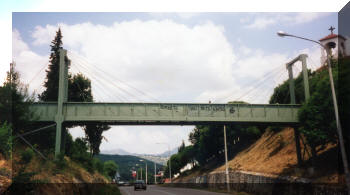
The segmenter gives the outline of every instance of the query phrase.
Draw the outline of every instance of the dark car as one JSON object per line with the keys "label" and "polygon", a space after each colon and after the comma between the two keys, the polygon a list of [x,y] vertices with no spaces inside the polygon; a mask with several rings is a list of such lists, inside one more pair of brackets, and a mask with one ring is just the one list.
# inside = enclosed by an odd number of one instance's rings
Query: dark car
{"label": "dark car", "polygon": [[147,188],[145,183],[144,180],[136,180],[134,183],[134,188],[135,192],[137,189],[141,189],[146,190],[146,188]]}

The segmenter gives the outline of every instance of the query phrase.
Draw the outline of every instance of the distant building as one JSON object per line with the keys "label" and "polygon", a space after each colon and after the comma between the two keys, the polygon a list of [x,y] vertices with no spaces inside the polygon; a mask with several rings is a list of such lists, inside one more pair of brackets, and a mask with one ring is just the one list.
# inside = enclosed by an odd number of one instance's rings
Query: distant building
{"label": "distant building", "polygon": [[[335,28],[331,26],[329,30],[331,31],[331,34],[327,35],[326,37],[322,38],[319,40],[321,44],[328,46],[331,46],[331,52],[332,58],[336,59],[339,57],[344,57],[348,55],[349,54],[346,47],[345,44],[346,38],[340,35],[334,34],[333,31]],[[323,66],[327,59],[327,54],[323,47],[322,49],[321,47],[321,63]]]}

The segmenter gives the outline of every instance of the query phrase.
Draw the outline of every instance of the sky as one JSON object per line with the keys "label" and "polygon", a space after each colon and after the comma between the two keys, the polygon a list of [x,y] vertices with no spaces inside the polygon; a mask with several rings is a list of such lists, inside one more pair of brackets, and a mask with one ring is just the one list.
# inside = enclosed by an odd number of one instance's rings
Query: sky
{"label": "sky", "polygon": [[[118,10],[108,8],[94,7],[90,2],[85,10],[78,9],[79,3],[74,4],[68,8],[52,8],[48,2],[39,1],[29,4],[24,1],[12,1],[1,8],[0,25],[10,25],[10,30],[2,33],[7,36],[1,37],[4,42],[12,41],[12,58],[1,57],[0,77],[4,78],[8,66],[2,66],[14,60],[23,82],[29,85],[29,91],[37,94],[43,91],[42,84],[46,75],[45,70],[48,64],[51,43],[58,28],[61,28],[63,36],[63,47],[68,50],[68,55],[72,62],[70,73],[75,74],[81,72],[91,80],[94,100],[98,102],[151,102],[224,103],[235,100],[240,100],[252,103],[267,103],[275,87],[287,78],[286,63],[300,54],[305,52],[308,56],[308,68],[315,70],[320,64],[320,48],[312,43],[290,38],[281,38],[275,34],[279,30],[317,40],[324,37],[330,33],[328,29],[331,25],[335,27],[337,32],[338,24],[337,13],[345,3],[336,7],[326,4],[325,8],[317,10],[310,6],[308,10],[294,9],[286,10],[284,6],[257,10],[245,9],[250,12],[237,12],[233,9],[217,8],[215,4],[213,9],[204,8],[203,10],[172,9],[161,4],[160,8],[142,9],[138,6],[129,5],[134,9]],[[172,148],[179,146],[183,139],[188,146],[188,134],[195,126],[113,126],[110,130],[106,131],[100,148],[102,152],[113,153],[113,150],[122,149],[132,153],[158,154],[167,150],[167,144]],[[69,130],[75,139],[84,135],[79,127]],[[301,64],[297,62],[294,71],[295,76],[301,69]],[[11,53],[8,48],[2,49],[4,56]],[[265,12],[270,11],[291,11],[289,12]],[[161,145],[155,143],[166,143]]]}

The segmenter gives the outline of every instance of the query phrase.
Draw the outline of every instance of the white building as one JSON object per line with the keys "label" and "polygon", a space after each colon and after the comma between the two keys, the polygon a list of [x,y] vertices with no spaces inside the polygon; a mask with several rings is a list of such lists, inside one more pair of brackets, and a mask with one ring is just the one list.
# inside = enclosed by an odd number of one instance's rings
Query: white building
{"label": "white building", "polygon": [[[343,57],[349,54],[345,45],[345,43],[346,39],[343,36],[339,35],[333,33],[334,28],[332,27],[329,29],[331,32],[332,33],[323,38],[319,40],[321,44],[328,46],[331,46],[331,54],[334,59],[337,59],[339,55],[339,57]],[[322,66],[326,61],[327,59],[327,54],[323,47],[322,49],[321,47],[321,62]]]}

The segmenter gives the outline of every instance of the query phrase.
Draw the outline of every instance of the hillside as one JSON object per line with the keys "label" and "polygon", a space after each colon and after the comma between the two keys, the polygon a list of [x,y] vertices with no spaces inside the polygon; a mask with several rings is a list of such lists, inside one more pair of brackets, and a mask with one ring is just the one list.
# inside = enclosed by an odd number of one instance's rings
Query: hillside
{"label": "hillside", "polygon": [[11,161],[5,159],[1,153],[0,154],[0,194],[2,194],[5,190],[6,189],[11,185],[12,179],[11,181],[12,175],[12,165]]}
{"label": "hillside", "polygon": [[[86,194],[97,193],[120,194],[119,190],[116,185],[110,184],[107,178],[96,171],[89,172],[79,164],[71,160],[67,157],[64,158],[66,163],[63,165],[51,160],[45,160],[35,154],[32,159],[26,164],[21,161],[20,153],[24,150],[21,148],[14,150],[12,162],[10,160],[0,159],[1,170],[0,177],[0,181],[2,185],[0,194],[26,194],[30,193],[39,194]],[[6,172],[10,177],[5,177],[4,172]]]}
{"label": "hillside", "polygon": [[[265,132],[259,140],[258,140],[247,149],[242,151],[233,159],[229,161],[229,168],[232,170],[239,170],[263,173],[277,175],[285,175],[303,177],[313,179],[318,182],[338,182],[339,175],[337,174],[338,168],[338,156],[336,145],[332,144],[329,144],[323,149],[318,152],[319,158],[315,168],[314,174],[311,174],[307,169],[310,165],[309,156],[306,151],[304,157],[305,164],[303,169],[296,169],[297,161],[294,137],[294,133],[292,128],[286,128],[277,133],[270,131]],[[216,171],[221,171],[225,170],[225,166],[221,166],[213,170]],[[303,144],[301,144],[302,155],[304,150]]]}
{"label": "hillside", "polygon": [[[127,155],[112,155],[104,154],[100,154],[95,157],[99,158],[102,161],[112,160],[116,162],[118,165],[118,170],[122,179],[125,180],[131,180],[133,179],[131,175],[131,169],[135,167],[136,164],[139,164],[139,166],[145,167],[145,162],[147,162],[148,168],[148,173],[152,175],[153,177],[154,173],[154,162],[146,159],[135,156]],[[160,164],[156,164],[157,170],[162,170],[164,166]],[[141,163],[140,160],[145,160]],[[154,180],[149,180],[152,181]]]}
{"label": "hillside", "polygon": [[[323,149],[318,152],[319,159],[318,160],[313,175],[308,168],[311,164],[308,153],[305,151],[303,168],[297,169],[297,161],[294,137],[294,133],[292,128],[286,128],[279,132],[267,131],[254,143],[246,149],[240,152],[232,159],[228,162],[230,171],[243,171],[256,172],[271,175],[284,175],[300,177],[312,179],[315,182],[338,182],[342,183],[344,178],[339,176],[338,171],[338,154],[336,145],[332,144],[329,144]],[[225,170],[225,165],[220,165],[222,166],[212,168],[208,171],[198,170],[194,171],[185,177],[180,177],[178,180],[180,181],[184,179],[200,175],[206,173],[211,172],[211,173]],[[301,144],[302,154],[304,154],[304,149],[303,144]]]}

